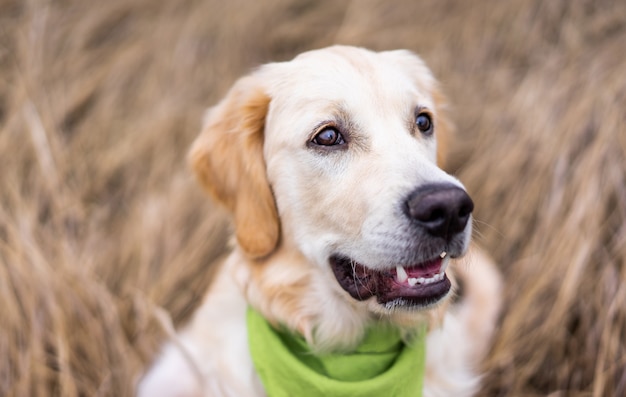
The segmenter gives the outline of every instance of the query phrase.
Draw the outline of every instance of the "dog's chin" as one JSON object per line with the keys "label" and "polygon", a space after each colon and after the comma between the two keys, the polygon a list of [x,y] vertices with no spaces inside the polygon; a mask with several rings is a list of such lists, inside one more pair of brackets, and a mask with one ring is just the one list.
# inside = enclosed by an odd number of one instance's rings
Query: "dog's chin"
{"label": "dog's chin", "polygon": [[449,293],[451,289],[451,283],[445,272],[450,258],[444,252],[439,256],[426,261],[408,266],[399,266],[382,270],[374,270],[347,257],[339,255],[332,255],[329,260],[331,267],[339,285],[354,299],[362,301],[375,297],[377,302],[385,309],[389,310],[404,309],[426,309],[442,301]]}

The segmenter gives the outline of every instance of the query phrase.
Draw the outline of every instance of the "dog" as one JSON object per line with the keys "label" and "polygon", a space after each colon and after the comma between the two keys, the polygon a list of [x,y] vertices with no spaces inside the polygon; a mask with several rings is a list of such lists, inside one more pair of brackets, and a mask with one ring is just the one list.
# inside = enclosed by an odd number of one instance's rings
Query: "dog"
{"label": "dog", "polygon": [[[499,271],[489,257],[471,242],[473,203],[460,181],[442,170],[446,145],[452,137],[452,126],[445,114],[447,105],[435,79],[420,57],[406,50],[378,52],[347,46],[334,46],[303,53],[291,61],[267,64],[237,81],[220,103],[207,112],[203,129],[190,150],[189,161],[204,189],[232,215],[235,237],[231,254],[224,260],[200,308],[173,342],[168,343],[138,386],[138,396],[236,396],[367,395],[360,392],[336,392],[318,385],[327,374],[309,383],[299,377],[300,360],[280,363],[284,343],[305,346],[304,360],[330,356],[349,360],[373,328],[382,327],[400,340],[399,347],[416,350],[414,363],[392,376],[387,395],[404,395],[397,383],[409,379],[422,396],[470,396],[476,392],[480,379],[479,364],[489,348],[501,304]],[[272,350],[255,360],[255,349],[267,349],[271,341]],[[366,374],[370,366],[368,359],[357,364]],[[348,360],[339,370],[355,367]],[[364,379],[366,386],[379,381]],[[381,374],[366,376],[385,378],[384,369]],[[386,336],[375,343],[396,338]],[[398,359],[391,358],[393,371]]]}

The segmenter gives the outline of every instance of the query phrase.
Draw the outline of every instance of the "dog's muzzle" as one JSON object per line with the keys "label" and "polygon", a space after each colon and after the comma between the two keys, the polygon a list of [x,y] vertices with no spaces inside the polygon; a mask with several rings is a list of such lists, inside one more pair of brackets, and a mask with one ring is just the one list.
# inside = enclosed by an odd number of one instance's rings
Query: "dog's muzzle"
{"label": "dog's muzzle", "polygon": [[[417,308],[426,307],[436,303],[445,297],[451,289],[451,283],[445,272],[450,258],[458,256],[464,252],[458,240],[463,240],[463,236],[471,216],[474,206],[470,197],[463,189],[451,184],[431,184],[419,188],[410,194],[404,205],[405,213],[414,227],[420,230],[418,234],[424,241],[416,245],[425,252],[420,256],[428,258],[418,263],[398,264],[394,267],[381,270],[369,267],[341,254],[333,254],[328,261],[339,284],[355,300],[365,300],[375,296],[379,303],[390,309],[401,307]],[[453,250],[448,253],[448,247]]]}

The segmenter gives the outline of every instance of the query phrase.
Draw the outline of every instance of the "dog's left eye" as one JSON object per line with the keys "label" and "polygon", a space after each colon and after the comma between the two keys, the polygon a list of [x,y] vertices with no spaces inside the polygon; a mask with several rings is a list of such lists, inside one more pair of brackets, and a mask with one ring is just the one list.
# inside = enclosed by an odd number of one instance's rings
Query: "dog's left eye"
{"label": "dog's left eye", "polygon": [[312,139],[312,143],[322,146],[333,146],[345,144],[344,136],[336,129],[332,127],[326,127],[321,131]]}
{"label": "dog's left eye", "polygon": [[427,135],[431,135],[433,132],[433,126],[431,118],[427,113],[420,113],[416,118],[415,122],[417,127],[422,134]]}

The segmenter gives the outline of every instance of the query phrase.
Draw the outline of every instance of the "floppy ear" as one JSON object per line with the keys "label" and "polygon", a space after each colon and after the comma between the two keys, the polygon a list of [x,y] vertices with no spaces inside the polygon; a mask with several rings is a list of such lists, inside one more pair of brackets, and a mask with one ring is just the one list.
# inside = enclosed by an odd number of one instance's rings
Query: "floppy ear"
{"label": "floppy ear", "polygon": [[189,156],[189,161],[199,180],[213,198],[223,205],[233,214],[237,240],[243,251],[253,258],[265,257],[276,248],[279,238],[279,221],[273,195],[267,179],[263,153],[264,127],[270,99],[255,76],[240,78],[231,89],[223,100],[208,112],[202,132],[193,144]]}

